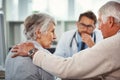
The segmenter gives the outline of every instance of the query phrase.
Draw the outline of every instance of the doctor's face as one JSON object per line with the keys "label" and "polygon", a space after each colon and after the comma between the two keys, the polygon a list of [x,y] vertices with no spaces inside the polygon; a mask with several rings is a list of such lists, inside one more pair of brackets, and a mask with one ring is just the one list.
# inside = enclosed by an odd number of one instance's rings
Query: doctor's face
{"label": "doctor's face", "polygon": [[92,34],[95,28],[94,22],[95,21],[85,16],[81,17],[81,20],[78,22],[77,23],[78,32],[81,34],[83,33]]}

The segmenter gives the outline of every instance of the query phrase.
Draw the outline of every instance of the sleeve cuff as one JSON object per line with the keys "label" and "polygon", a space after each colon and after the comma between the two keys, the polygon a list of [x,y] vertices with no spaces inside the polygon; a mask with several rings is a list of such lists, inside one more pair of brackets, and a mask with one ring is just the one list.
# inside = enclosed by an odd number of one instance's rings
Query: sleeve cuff
{"label": "sleeve cuff", "polygon": [[46,55],[45,54],[43,51],[38,51],[34,54],[33,59],[33,64],[38,65],[36,66],[42,67],[42,62]]}

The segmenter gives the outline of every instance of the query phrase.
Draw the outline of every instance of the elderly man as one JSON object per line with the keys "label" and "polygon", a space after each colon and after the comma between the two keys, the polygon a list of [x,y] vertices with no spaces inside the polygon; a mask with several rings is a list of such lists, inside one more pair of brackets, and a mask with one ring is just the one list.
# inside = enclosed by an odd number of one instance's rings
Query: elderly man
{"label": "elderly man", "polygon": [[[75,54],[71,57],[67,58],[64,58],[49,54],[41,50],[39,51],[35,51],[32,53],[33,61],[34,64],[53,74],[58,76],[59,77],[69,79],[79,79],[92,80],[96,79],[101,80],[120,80],[120,63],[119,65],[120,57],[120,2],[110,1],[109,1],[99,9],[99,29],[101,30],[102,34],[105,39],[95,45],[91,48],[78,52],[83,54]],[[29,47],[34,47],[34,45],[28,46],[28,45],[32,43],[25,43],[27,44],[22,44],[19,46],[14,47],[13,52],[18,52],[12,56],[14,57],[15,56],[24,56],[24,55],[28,56],[28,54],[27,54],[30,49]],[[23,52],[25,48],[26,49],[25,52]],[[21,51],[23,53],[20,53],[20,49]],[[50,63],[51,62],[53,63]]]}

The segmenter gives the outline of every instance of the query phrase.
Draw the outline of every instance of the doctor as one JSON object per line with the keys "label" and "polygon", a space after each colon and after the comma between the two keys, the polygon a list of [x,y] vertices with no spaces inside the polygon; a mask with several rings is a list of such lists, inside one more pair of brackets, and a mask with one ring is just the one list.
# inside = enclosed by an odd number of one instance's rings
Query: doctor
{"label": "doctor", "polygon": [[95,27],[96,22],[96,18],[95,14],[91,11],[86,11],[88,12],[85,12],[81,14],[80,15],[78,20],[76,24],[77,25],[77,29],[68,31],[63,34],[56,48],[56,50],[54,54],[59,56],[66,57],[64,58],[69,57],[70,57],[75,53],[79,52],[79,51],[89,47],[92,47],[93,45],[101,40],[102,40],[102,34],[97,30],[95,30],[96,26]]}

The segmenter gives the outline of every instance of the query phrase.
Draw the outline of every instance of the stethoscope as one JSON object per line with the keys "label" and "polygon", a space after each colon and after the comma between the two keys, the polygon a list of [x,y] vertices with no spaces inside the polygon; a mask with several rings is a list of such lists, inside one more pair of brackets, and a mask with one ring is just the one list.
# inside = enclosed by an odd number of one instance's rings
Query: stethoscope
{"label": "stethoscope", "polygon": [[[75,39],[75,43],[77,44],[77,49],[79,47],[79,43],[77,42],[76,35],[77,32],[75,32],[71,40],[70,44],[70,48],[72,48],[72,44],[74,39]],[[94,41],[95,43],[96,41],[96,36],[95,31],[94,33],[93,32],[91,36],[93,37],[94,34]],[[85,45],[84,41],[81,46],[81,49],[79,50],[83,50],[85,46]]]}

